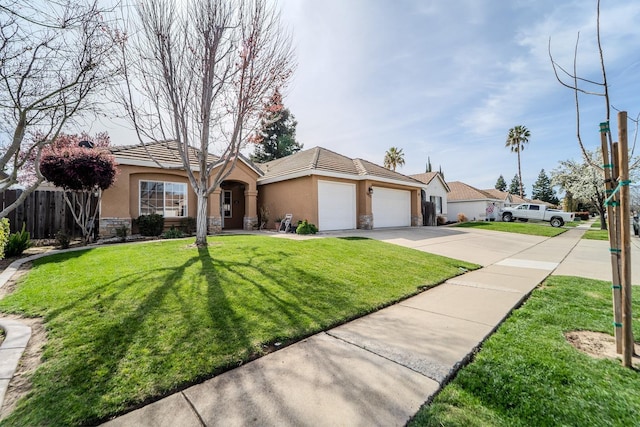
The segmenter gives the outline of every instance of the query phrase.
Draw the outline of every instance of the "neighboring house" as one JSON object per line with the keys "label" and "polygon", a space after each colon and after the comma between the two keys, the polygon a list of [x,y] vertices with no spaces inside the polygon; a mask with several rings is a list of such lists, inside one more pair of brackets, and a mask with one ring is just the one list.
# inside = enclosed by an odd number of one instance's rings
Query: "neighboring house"
{"label": "neighboring house", "polygon": [[449,212],[448,221],[457,221],[457,215],[461,213],[465,215],[469,220],[501,220],[501,212],[504,207],[510,207],[525,203],[532,203],[545,204],[550,207],[553,205],[542,201],[522,198],[517,195],[495,189],[480,190],[467,184],[460,182],[451,182],[449,185],[451,189],[448,198]]}
{"label": "neighboring house", "polygon": [[[228,229],[254,229],[258,224],[258,207],[266,207],[270,213],[270,227],[277,215],[293,214],[294,221],[307,219],[322,231],[359,228],[366,229],[385,227],[421,225],[420,193],[424,183],[361,159],[352,159],[322,148],[316,147],[270,162],[257,165],[240,155],[235,167],[219,188],[209,195],[208,228],[210,233]],[[134,219],[143,214],[159,213],[165,217],[165,226],[179,225],[186,217],[196,217],[196,196],[181,165],[176,144],[171,142],[149,143],[146,149],[139,145],[110,148],[118,164],[119,171],[115,184],[103,192],[99,227],[101,236],[114,235],[116,228],[124,225],[131,228]],[[151,160],[147,150],[163,165],[170,168],[163,168]],[[191,157],[195,159],[197,154],[194,150]],[[211,156],[212,162],[218,158]]]}
{"label": "neighboring house", "polygon": [[468,220],[500,219],[499,212],[504,207],[507,200],[510,200],[507,193],[501,192],[497,190],[480,190],[467,184],[457,181],[447,183],[451,190],[448,196],[448,210],[447,221],[458,221],[458,214],[464,214]]}
{"label": "neighboring house", "polygon": [[352,159],[320,147],[315,147],[273,161],[258,165],[264,174],[258,179],[259,205],[267,208],[271,213],[271,221],[275,216],[293,213],[294,221],[306,219],[310,222],[316,224],[321,231],[361,228],[366,229],[401,226],[417,226],[422,224],[421,211],[421,182],[397,172],[392,171],[362,159]]}
{"label": "neighboring house", "polygon": [[447,216],[448,202],[448,194],[451,190],[441,174],[438,172],[428,172],[419,174],[411,175],[409,176],[427,185],[423,186],[423,188],[425,201],[433,203],[435,207],[435,211],[436,215]]}

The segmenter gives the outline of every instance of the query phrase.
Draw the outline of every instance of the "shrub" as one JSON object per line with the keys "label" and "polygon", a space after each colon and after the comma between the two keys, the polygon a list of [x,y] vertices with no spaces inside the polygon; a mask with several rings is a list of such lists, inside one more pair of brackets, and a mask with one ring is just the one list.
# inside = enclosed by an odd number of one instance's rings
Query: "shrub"
{"label": "shrub", "polygon": [[161,235],[164,227],[164,216],[157,214],[152,214],[148,215],[142,215],[138,217],[137,222],[139,229],[141,235],[146,236],[157,236]]}
{"label": "shrub", "polygon": [[314,234],[318,231],[317,227],[313,224],[308,223],[306,219],[297,225],[296,232],[298,234]]}
{"label": "shrub", "polygon": [[444,216],[439,215],[438,217],[437,215],[437,225],[440,226],[445,225],[447,222],[447,218]]}
{"label": "shrub", "polygon": [[125,242],[129,230],[126,224],[121,226],[115,229],[116,235],[120,240],[121,242]]}
{"label": "shrub", "polygon": [[181,230],[185,233],[190,235],[191,234],[195,233],[196,229],[196,219],[192,217],[187,217],[180,220],[180,226]]}
{"label": "shrub", "polygon": [[171,239],[180,238],[184,237],[184,233],[179,229],[178,229],[173,226],[168,230],[166,231],[162,234],[162,238],[167,239]]}
{"label": "shrub", "polygon": [[2,218],[0,221],[0,259],[3,259],[5,254],[5,247],[9,238],[10,232],[10,226],[8,218]]}
{"label": "shrub", "polygon": [[467,222],[468,220],[468,219],[464,213],[459,213],[458,215],[457,213],[457,218],[458,222]]}
{"label": "shrub", "polygon": [[69,235],[67,234],[65,230],[61,229],[55,234],[55,238],[58,246],[62,249],[66,249],[70,247],[71,239]]}
{"label": "shrub", "polygon": [[30,239],[30,233],[25,230],[26,225],[24,222],[21,231],[10,235],[8,240],[6,244],[4,253],[6,257],[18,256],[22,254],[25,250],[32,246],[32,243]]}

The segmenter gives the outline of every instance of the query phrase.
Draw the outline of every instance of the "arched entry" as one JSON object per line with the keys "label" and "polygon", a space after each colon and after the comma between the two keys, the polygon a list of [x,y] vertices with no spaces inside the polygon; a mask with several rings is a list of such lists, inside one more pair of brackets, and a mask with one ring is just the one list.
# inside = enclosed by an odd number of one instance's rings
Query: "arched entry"
{"label": "arched entry", "polygon": [[219,186],[221,187],[220,202],[220,209],[222,220],[222,230],[243,229],[244,225],[245,209],[245,184],[237,181],[225,181]]}

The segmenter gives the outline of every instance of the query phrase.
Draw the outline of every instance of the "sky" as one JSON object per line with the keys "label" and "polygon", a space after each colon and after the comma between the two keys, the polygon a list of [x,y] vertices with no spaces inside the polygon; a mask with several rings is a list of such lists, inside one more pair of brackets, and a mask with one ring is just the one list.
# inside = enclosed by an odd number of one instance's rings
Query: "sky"
{"label": "sky", "polygon": [[[588,80],[602,81],[596,41],[596,0],[540,0],[279,0],[283,24],[290,31],[296,53],[297,68],[285,93],[284,103],[298,121],[297,138],[305,149],[320,146],[354,158],[362,158],[382,165],[386,150],[393,146],[403,149],[405,165],[397,170],[405,174],[423,173],[429,158],[434,171],[441,168],[447,181],[461,181],[481,189],[492,188],[501,174],[509,184],[517,171],[517,155],[504,146],[509,128],[524,124],[532,134],[521,156],[523,179],[528,196],[541,168],[548,173],[562,160],[581,158],[577,141],[574,93],[557,82],[548,54],[549,39],[555,61],[571,71],[578,32],[580,36],[577,59],[578,75]],[[635,118],[640,112],[640,29],[640,1],[604,0],[601,6],[601,35],[612,104]],[[599,123],[605,119],[605,103],[601,96],[581,96],[581,135],[588,150],[599,146]],[[120,130],[107,128],[115,143]],[[592,86],[587,89],[600,92],[600,88]],[[614,110],[612,128],[616,127]]]}
{"label": "sky", "polygon": [[[434,171],[441,167],[447,181],[461,181],[479,188],[492,188],[501,173],[509,184],[517,171],[517,155],[505,147],[508,130],[515,125],[525,125],[531,132],[530,142],[521,153],[523,179],[528,195],[542,168],[548,173],[562,160],[581,157],[576,136],[574,92],[560,85],[554,75],[548,53],[549,38],[554,59],[567,69],[572,69],[576,39],[579,31],[578,75],[596,81],[602,81],[596,43],[596,1],[521,0],[325,0],[321,1],[281,0],[282,20],[292,33],[298,66],[283,101],[298,121],[297,138],[307,148],[321,146],[350,157],[356,156],[382,165],[385,151],[394,146],[404,150],[406,164],[397,171],[407,174],[424,172],[429,157]],[[635,118],[640,111],[640,29],[640,1],[602,1],[601,34],[612,104]],[[589,150],[599,146],[599,123],[605,119],[605,104],[602,97],[586,96],[580,99],[582,110],[582,138]]]}

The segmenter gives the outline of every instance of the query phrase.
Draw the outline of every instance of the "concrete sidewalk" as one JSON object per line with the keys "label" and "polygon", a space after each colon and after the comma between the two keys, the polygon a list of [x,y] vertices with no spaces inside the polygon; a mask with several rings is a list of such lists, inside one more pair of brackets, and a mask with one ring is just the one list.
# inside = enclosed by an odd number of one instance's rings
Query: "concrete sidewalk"
{"label": "concrete sidewalk", "polygon": [[110,426],[226,426],[339,425],[358,426],[381,425],[404,425],[496,328],[509,313],[542,281],[556,269],[578,243],[585,230],[572,229],[554,239],[494,232],[415,229],[403,231],[376,232],[372,237],[415,248],[482,264],[483,268],[454,278],[439,286],[400,303],[331,330],[316,335],[106,423]]}

